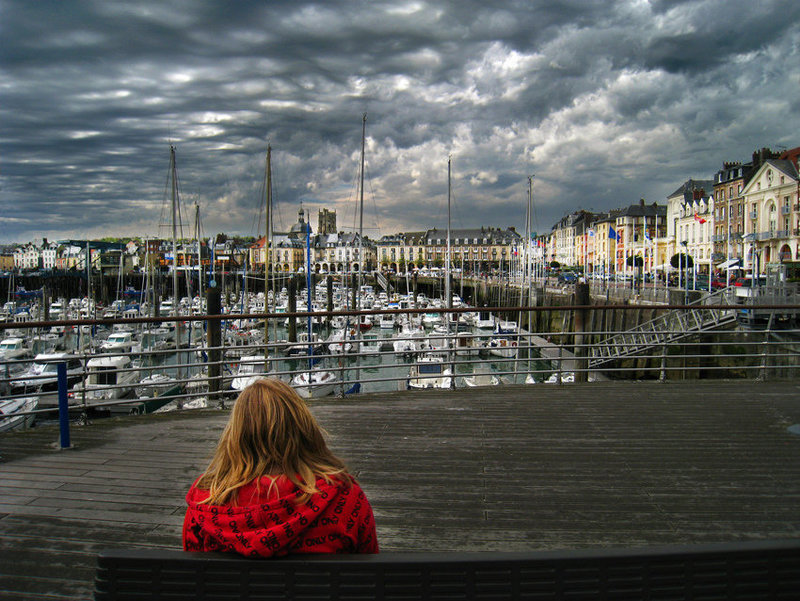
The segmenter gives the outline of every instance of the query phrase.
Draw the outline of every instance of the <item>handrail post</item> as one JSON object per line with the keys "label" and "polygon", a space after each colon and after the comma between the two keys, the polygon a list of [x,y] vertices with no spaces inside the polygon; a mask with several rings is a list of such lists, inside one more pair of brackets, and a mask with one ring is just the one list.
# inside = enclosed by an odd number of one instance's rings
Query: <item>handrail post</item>
{"label": "handrail post", "polygon": [[661,355],[661,365],[659,379],[661,382],[665,382],[667,378],[666,363],[667,365],[667,351],[668,337],[666,334],[662,334]]}
{"label": "handrail post", "polygon": [[60,438],[60,449],[71,448],[69,423],[67,382],[67,366],[66,362],[59,362],[57,366],[58,394],[59,410]]}
{"label": "handrail post", "polygon": [[755,379],[758,381],[766,381],[767,379],[768,356],[769,350],[769,340],[770,334],[773,324],[773,320],[775,313],[773,309],[770,314],[762,343],[761,364],[758,377]]}

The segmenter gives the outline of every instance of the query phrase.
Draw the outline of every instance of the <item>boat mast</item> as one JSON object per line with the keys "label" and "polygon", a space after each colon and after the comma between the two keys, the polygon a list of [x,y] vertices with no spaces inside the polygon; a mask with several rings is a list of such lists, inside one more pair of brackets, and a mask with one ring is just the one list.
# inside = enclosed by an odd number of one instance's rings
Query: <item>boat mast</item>
{"label": "boat mast", "polygon": [[[362,117],[361,161],[360,178],[359,218],[359,232],[358,255],[359,263],[358,286],[358,310],[362,309],[361,304],[360,291],[362,280],[362,274],[364,269],[363,244],[363,215],[364,193],[365,148],[365,131],[367,116],[365,112]],[[359,325],[360,327],[361,316],[359,316]]]}
{"label": "boat mast", "polygon": [[[172,243],[173,265],[172,281],[173,285],[173,302],[172,313],[175,319],[176,349],[180,349],[182,336],[180,324],[178,318],[178,285],[177,262],[177,236],[178,204],[179,200],[178,193],[178,184],[175,151],[175,147],[171,145],[170,150],[171,193],[172,215]],[[179,367],[178,374],[178,379],[182,377],[181,371]],[[181,359],[177,354],[176,360],[180,365]]]}
{"label": "boat mast", "polygon": [[200,218],[199,205],[195,202],[195,239],[197,246],[197,260],[198,282],[197,294],[201,295],[203,291],[203,276],[201,252],[200,233]]}
{"label": "boat mast", "polygon": [[[270,257],[270,237],[271,231],[270,224],[272,195],[271,194],[271,145],[268,144],[267,151],[265,171],[265,253],[264,257],[265,261],[265,281],[264,285],[265,305],[266,312],[269,312],[269,273],[271,264]],[[265,368],[269,368],[267,364],[269,336],[268,319],[264,319],[264,348]],[[275,303],[275,295],[273,290],[273,307]]]}
{"label": "boat mast", "polygon": [[[365,164],[365,135],[367,116],[366,111],[362,116],[361,162],[360,175],[359,218],[358,262],[359,266],[358,277],[357,305],[356,309],[359,311],[357,319],[357,336],[358,352],[360,356],[363,345],[363,332],[362,328],[363,320],[363,316],[360,312],[362,308],[361,288],[362,276],[364,270],[365,264],[363,253],[363,216],[364,194]],[[360,368],[361,358],[359,357],[356,370],[356,383],[354,386],[360,388]]]}
{"label": "boat mast", "polygon": [[172,244],[173,266],[172,280],[173,286],[173,316],[177,317],[178,313],[178,302],[177,293],[178,287],[177,264],[177,197],[178,193],[177,184],[177,175],[175,155],[175,147],[171,145],[170,150],[171,195],[172,225]]}
{"label": "boat mast", "polygon": [[[445,291],[447,308],[452,309],[452,296],[450,288],[450,264],[451,242],[450,223],[451,225],[451,157],[448,155],[448,194],[447,199],[448,201],[447,238],[445,272]],[[450,313],[447,318],[449,325],[450,319]]]}

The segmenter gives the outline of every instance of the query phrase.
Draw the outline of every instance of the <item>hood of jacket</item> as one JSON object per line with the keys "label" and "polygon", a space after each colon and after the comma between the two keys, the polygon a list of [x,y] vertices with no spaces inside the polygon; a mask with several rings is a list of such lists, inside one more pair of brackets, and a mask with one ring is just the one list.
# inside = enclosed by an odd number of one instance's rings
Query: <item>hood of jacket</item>
{"label": "hood of jacket", "polygon": [[[315,483],[319,491],[302,504],[296,502],[302,494],[286,477],[278,477],[271,488],[271,478],[264,477],[240,488],[236,504],[214,505],[202,503],[208,496],[208,491],[192,486],[186,497],[188,507],[184,525],[184,549],[191,551],[232,551],[244,555],[266,557],[298,553],[377,552],[377,544],[371,508],[358,484],[335,480],[329,483],[320,478]],[[373,538],[374,550],[364,549],[364,540]]]}

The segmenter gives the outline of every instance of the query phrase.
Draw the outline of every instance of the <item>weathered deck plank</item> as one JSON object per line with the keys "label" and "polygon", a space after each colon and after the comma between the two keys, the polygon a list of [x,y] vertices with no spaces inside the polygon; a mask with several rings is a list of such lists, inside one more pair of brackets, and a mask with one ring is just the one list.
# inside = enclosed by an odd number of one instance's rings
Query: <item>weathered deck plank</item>
{"label": "weathered deck plank", "polygon": [[[687,381],[663,383],[605,383],[373,394],[314,402],[313,410],[330,435],[331,444],[357,474],[374,507],[380,541],[384,550],[516,550],[728,541],[744,539],[800,537],[800,437],[787,432],[787,427],[800,422],[800,382]],[[209,410],[99,421],[72,429],[73,449],[57,450],[58,429],[42,428],[0,437],[0,598],[78,599],[89,598],[96,551],[110,546],[179,548],[185,491],[204,466],[229,413]]]}

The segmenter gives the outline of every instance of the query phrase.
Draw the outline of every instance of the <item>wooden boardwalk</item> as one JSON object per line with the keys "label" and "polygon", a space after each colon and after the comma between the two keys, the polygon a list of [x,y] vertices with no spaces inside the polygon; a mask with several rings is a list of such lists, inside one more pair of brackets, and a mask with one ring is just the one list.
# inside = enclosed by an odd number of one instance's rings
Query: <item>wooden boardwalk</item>
{"label": "wooden boardwalk", "polygon": [[[331,446],[348,461],[373,504],[382,550],[514,550],[622,546],[800,537],[800,437],[787,429],[800,421],[800,381],[686,381],[678,382],[610,382],[558,386],[544,385],[404,393],[380,393],[314,402],[313,411],[330,434]],[[204,410],[103,420],[72,428],[73,449],[58,450],[58,428],[46,427],[0,436],[0,599],[90,599],[96,551],[111,547],[179,548],[185,490],[203,468],[229,413],[221,410]]]}

